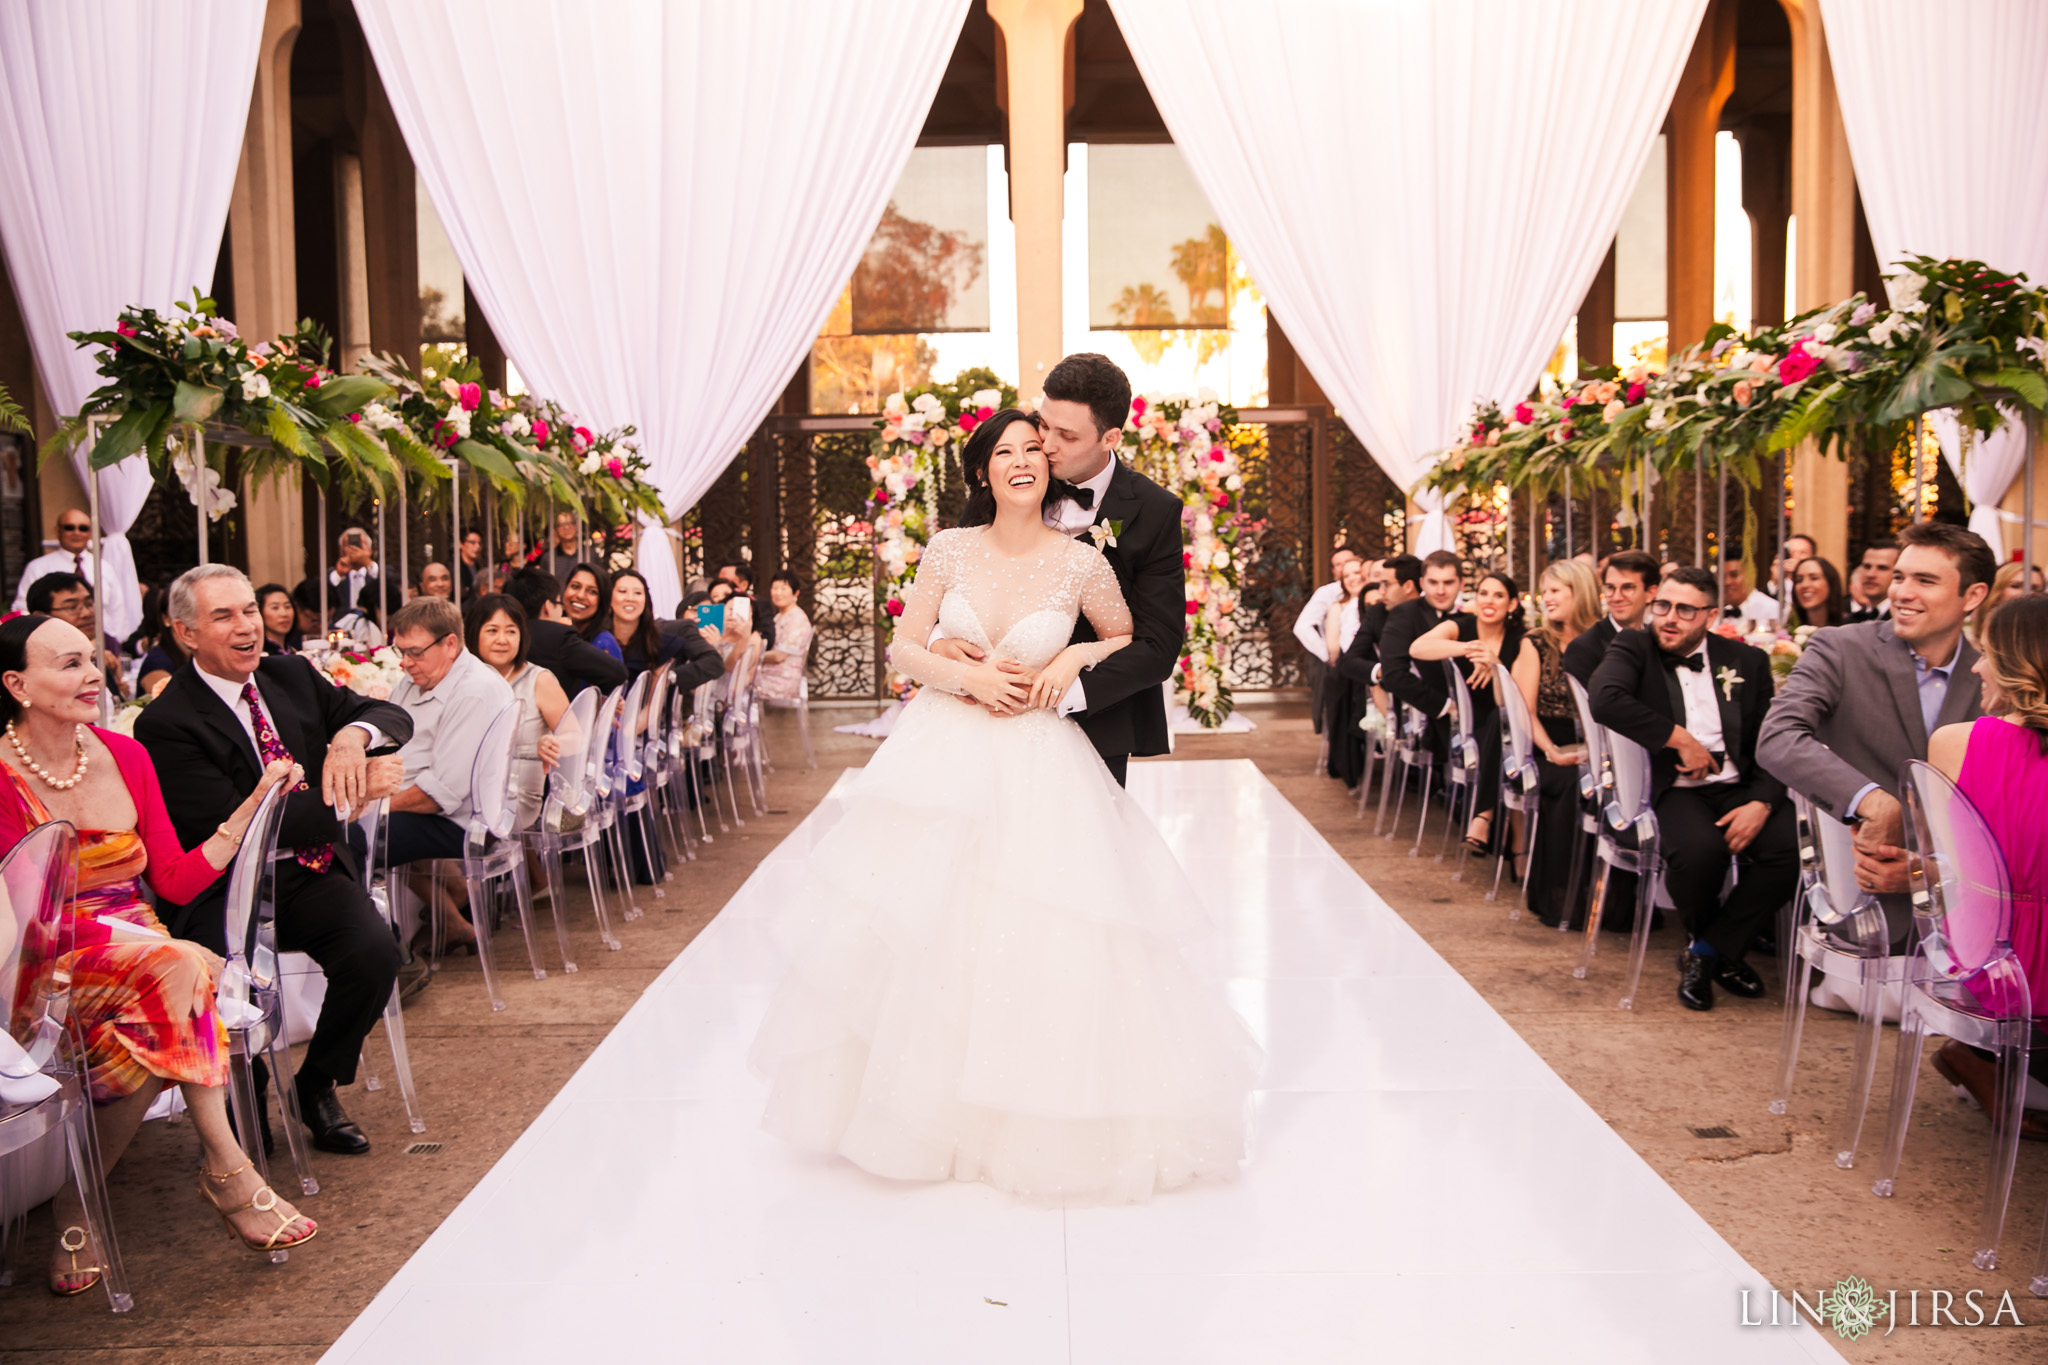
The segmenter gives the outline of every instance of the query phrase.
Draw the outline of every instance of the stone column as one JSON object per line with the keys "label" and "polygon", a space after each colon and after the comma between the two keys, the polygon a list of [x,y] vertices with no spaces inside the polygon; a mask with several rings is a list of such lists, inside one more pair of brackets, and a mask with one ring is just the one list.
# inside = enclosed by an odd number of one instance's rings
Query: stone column
{"label": "stone column", "polygon": [[[293,189],[290,64],[301,21],[300,0],[268,0],[247,128],[229,211],[232,280],[237,327],[249,341],[272,338],[295,327],[297,307]],[[306,576],[302,506],[298,487],[274,480],[256,486],[244,479],[242,493],[249,554],[248,569],[254,581],[294,584]]]}
{"label": "stone column", "polygon": [[1758,117],[1753,118],[1735,132],[1742,154],[1742,204],[1752,224],[1751,318],[1754,325],[1778,325],[1785,320],[1788,221],[1791,213],[1791,127],[1781,119]]}
{"label": "stone column", "polygon": [[1616,250],[1612,242],[1601,266],[1593,281],[1577,315],[1577,350],[1581,370],[1614,365],[1614,332],[1616,305],[1616,281],[1617,259]]}
{"label": "stone column", "polygon": [[1007,115],[1011,216],[1015,227],[1019,326],[1019,393],[1030,400],[1040,395],[1045,372],[1064,354],[1062,266],[1066,112],[1072,100],[1071,31],[1083,8],[1083,0],[988,0],[988,9],[999,33],[998,100]]}
{"label": "stone column", "polygon": [[1715,234],[1715,140],[1722,109],[1734,87],[1737,4],[1732,0],[1713,0],[1706,12],[1673,98],[1667,124],[1667,273],[1668,349],[1671,355],[1701,340],[1712,323]]}
{"label": "stone column", "polygon": [[[1797,221],[1796,308],[1802,311],[1843,299],[1854,291],[1855,180],[1825,37],[1819,0],[1781,0],[1790,23],[1793,50],[1792,211]],[[1847,559],[1847,468],[1845,460],[1808,442],[1797,451],[1793,464],[1794,529],[1813,536],[1821,556],[1841,566]]]}
{"label": "stone column", "polygon": [[338,372],[352,373],[371,349],[369,276],[362,159],[355,152],[337,149],[333,158],[339,311],[334,360]]}

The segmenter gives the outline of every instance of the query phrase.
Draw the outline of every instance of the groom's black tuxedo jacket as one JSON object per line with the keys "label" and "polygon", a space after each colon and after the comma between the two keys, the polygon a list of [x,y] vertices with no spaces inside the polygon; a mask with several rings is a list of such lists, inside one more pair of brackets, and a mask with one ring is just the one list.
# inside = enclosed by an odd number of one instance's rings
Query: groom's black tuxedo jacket
{"label": "groom's black tuxedo jacket", "polygon": [[[1677,756],[1666,746],[1674,726],[1684,724],[1685,708],[1678,682],[1652,631],[1619,631],[1594,673],[1588,694],[1594,721],[1651,751],[1654,795],[1661,796],[1677,777]],[[1741,774],[1734,786],[1741,798],[1775,806],[1786,794],[1785,785],[1758,764],[1755,747],[1775,689],[1767,655],[1761,649],[1711,633],[1707,635],[1706,675],[1713,683],[1722,725],[1725,760]],[[1723,682],[1722,669],[1733,669],[1733,681]]]}
{"label": "groom's black tuxedo jacket", "polygon": [[[1088,708],[1076,717],[1096,749],[1106,757],[1159,755],[1170,751],[1169,723],[1161,684],[1172,676],[1186,642],[1186,604],[1180,500],[1118,459],[1109,484],[1096,507],[1096,524],[1120,523],[1116,546],[1101,547],[1133,614],[1133,642],[1080,676]],[[1098,638],[1084,616],[1078,620],[1072,642],[1093,642]]]}
{"label": "groom's black tuxedo jacket", "polygon": [[[137,718],[135,733],[157,770],[173,825],[184,848],[195,848],[208,837],[256,787],[263,766],[246,729],[188,661]],[[263,707],[285,748],[303,767],[308,790],[289,795],[279,835],[279,848],[345,842],[343,826],[322,799],[322,774],[329,741],[346,726],[360,721],[376,727],[386,738],[379,754],[404,744],[413,734],[413,720],[401,706],[364,697],[326,681],[302,655],[264,657],[254,677]],[[225,873],[209,890],[184,907],[166,906],[165,923],[174,936],[208,943],[221,939],[227,877]]]}

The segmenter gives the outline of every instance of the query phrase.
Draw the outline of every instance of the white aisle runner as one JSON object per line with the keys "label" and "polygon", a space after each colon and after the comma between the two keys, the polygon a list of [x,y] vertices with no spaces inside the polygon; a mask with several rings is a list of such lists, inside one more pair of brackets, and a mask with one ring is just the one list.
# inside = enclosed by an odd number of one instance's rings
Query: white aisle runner
{"label": "white aisle runner", "polygon": [[1767,1303],[1769,1285],[1622,1141],[1336,853],[1247,760],[1133,764],[1130,785],[1207,896],[1220,932],[1191,956],[1202,976],[1217,979],[1269,1049],[1249,1167],[1236,1183],[1189,1187],[1135,1207],[1065,1211],[1029,1207],[979,1185],[899,1186],[771,1141],[755,1126],[766,1090],[743,1059],[781,965],[762,924],[836,807],[829,798],[763,865],[336,1344],[329,1361],[536,1361],[871,1362],[1302,1365],[1359,1361],[1690,1362],[1839,1360],[1823,1330],[1739,1326],[1742,1290]]}

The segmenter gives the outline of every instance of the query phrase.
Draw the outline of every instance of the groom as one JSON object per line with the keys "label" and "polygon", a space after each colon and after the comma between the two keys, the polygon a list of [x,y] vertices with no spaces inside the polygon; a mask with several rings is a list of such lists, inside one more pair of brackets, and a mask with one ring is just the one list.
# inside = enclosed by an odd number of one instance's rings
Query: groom
{"label": "groom", "polygon": [[[1082,674],[1060,703],[1060,714],[1075,716],[1119,784],[1125,783],[1129,757],[1167,754],[1171,747],[1162,683],[1172,676],[1185,643],[1186,615],[1180,500],[1115,457],[1133,400],[1129,380],[1120,368],[1099,353],[1078,353],[1061,360],[1046,376],[1039,413],[1043,422],[1042,441],[1053,477],[1067,486],[1067,496],[1046,508],[1046,522],[1055,528],[1099,543],[1133,615],[1132,643]],[[949,638],[932,642],[931,650],[960,662],[979,662],[983,651],[963,641]],[[1093,642],[1097,637],[1084,616],[1077,623],[1072,642]],[[1001,660],[1004,670],[1027,674],[1023,666]]]}

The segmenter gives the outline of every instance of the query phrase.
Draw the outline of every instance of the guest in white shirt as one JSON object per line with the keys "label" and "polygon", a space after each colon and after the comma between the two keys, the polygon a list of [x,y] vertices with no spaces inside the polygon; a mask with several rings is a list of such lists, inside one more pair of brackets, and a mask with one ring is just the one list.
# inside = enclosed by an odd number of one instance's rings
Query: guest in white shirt
{"label": "guest in white shirt", "polygon": [[501,710],[515,700],[509,684],[495,670],[465,649],[460,611],[446,599],[421,596],[392,616],[392,639],[407,679],[395,688],[391,701],[405,709],[415,724],[411,737],[399,752],[405,768],[404,783],[390,801],[388,860],[395,866],[425,859],[457,859],[462,857],[465,825],[474,808],[470,776],[485,733]]}
{"label": "guest in white shirt", "polygon": [[1309,679],[1311,694],[1311,713],[1316,730],[1320,733],[1323,723],[1325,680],[1329,667],[1329,652],[1324,635],[1329,607],[1344,596],[1343,570],[1346,563],[1357,561],[1360,557],[1350,548],[1338,547],[1331,556],[1332,580],[1317,588],[1309,597],[1293,626],[1293,633],[1305,651],[1304,667]]}
{"label": "guest in white shirt", "polygon": [[27,591],[40,577],[57,572],[74,573],[89,583],[95,582],[94,559],[91,549],[92,528],[88,513],[74,508],[63,511],[57,519],[58,549],[41,555],[29,561],[22,570],[13,604],[14,612],[27,611]]}
{"label": "guest in white shirt", "polygon": [[[1723,567],[1721,616],[1725,619],[1755,621],[1775,625],[1781,617],[1780,605],[1777,600],[1754,589],[1752,574],[1746,558],[1738,556],[1727,560]],[[1672,576],[1668,568],[1665,577]]]}
{"label": "guest in white shirt", "polygon": [[368,532],[353,527],[342,531],[338,544],[339,556],[337,566],[328,574],[330,606],[338,618],[356,611],[373,620],[378,611],[377,597],[380,589],[384,592],[387,611],[395,612],[401,604],[402,585],[384,584]]}

